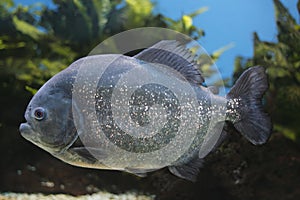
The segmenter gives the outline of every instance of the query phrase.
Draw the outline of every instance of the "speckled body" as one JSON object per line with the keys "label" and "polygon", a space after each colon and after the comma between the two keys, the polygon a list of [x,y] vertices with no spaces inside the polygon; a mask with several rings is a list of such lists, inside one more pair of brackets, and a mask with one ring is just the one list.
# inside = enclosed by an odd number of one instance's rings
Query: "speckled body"
{"label": "speckled body", "polygon": [[[134,57],[129,57],[121,55],[100,55],[87,57],[80,59],[52,78],[36,93],[29,104],[25,114],[27,122],[20,125],[20,132],[27,139],[67,163],[83,167],[120,170],[143,176],[147,173],[167,166],[174,175],[190,180],[194,180],[205,156],[219,144],[219,138],[224,132],[223,127],[225,122],[231,123],[248,139],[255,144],[265,143],[270,134],[270,119],[262,112],[260,100],[267,87],[266,77],[263,68],[259,67],[248,70],[235,85],[225,98],[212,93],[210,89],[202,86],[204,79],[196,68],[192,65],[193,61],[182,48],[172,41],[163,41]],[[176,54],[170,53],[170,49],[175,49]],[[262,135],[256,135],[260,130]]]}
{"label": "speckled body", "polygon": [[[156,111],[155,115],[165,116],[171,122],[162,127],[163,131],[158,130],[156,134],[150,136],[141,132],[137,133],[136,137],[125,133],[118,125],[115,121],[112,112],[112,95],[120,78],[129,71],[140,70],[144,71],[145,76],[153,76],[160,75],[162,79],[172,74],[174,80],[176,75],[178,79],[182,78],[170,68],[166,68],[169,72],[161,73],[161,69],[156,65],[145,63],[129,57],[120,57],[111,64],[102,75],[98,83],[97,91],[95,96],[96,100],[96,111],[101,128],[104,133],[109,140],[129,152],[144,153],[154,151],[161,148],[176,136],[180,122],[180,110],[190,102],[183,102],[186,104],[179,104],[177,97],[168,89],[156,84],[149,84],[136,90],[129,102],[126,102],[126,98],[121,104],[131,106],[130,111],[130,116],[132,120],[140,126],[148,127],[149,123],[149,109],[156,105],[162,105],[166,109],[161,111]],[[197,104],[198,130],[193,142],[188,151],[172,164],[181,164],[187,162],[199,154],[199,148],[202,144],[205,137],[214,137],[209,134],[220,134],[221,130],[210,132],[208,127],[214,127],[216,123],[224,122],[226,111],[229,118],[235,118],[238,104],[231,104],[228,110],[227,104],[228,100],[226,98],[214,95],[208,88],[194,84],[192,86],[197,98]],[[163,167],[159,165],[155,166],[152,162],[149,166],[135,166],[135,160],[128,164],[128,160],[124,160],[124,163],[121,163],[121,168],[116,164],[115,169],[119,169],[124,170],[128,167],[141,167],[145,169],[153,169]],[[133,88],[135,83],[131,82],[126,84],[124,91],[118,91],[118,96],[127,96],[121,93],[131,89],[131,83]],[[121,117],[121,121],[127,122],[128,118],[120,113],[117,115]],[[192,96],[185,91],[181,91],[181,96]],[[99,56],[90,59],[101,59]],[[155,125],[159,127],[159,120]],[[187,135],[187,129],[184,134]],[[129,128],[125,127],[126,131]],[[160,116],[153,116],[158,118]]]}

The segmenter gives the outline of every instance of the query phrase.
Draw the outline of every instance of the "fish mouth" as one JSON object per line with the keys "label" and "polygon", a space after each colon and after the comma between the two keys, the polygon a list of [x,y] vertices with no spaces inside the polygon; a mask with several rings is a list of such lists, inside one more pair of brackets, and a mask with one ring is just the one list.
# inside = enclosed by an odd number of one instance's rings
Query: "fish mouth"
{"label": "fish mouth", "polygon": [[32,138],[34,134],[34,132],[31,126],[29,125],[31,124],[25,123],[21,123],[19,129],[19,131],[24,138],[28,140],[32,140]]}
{"label": "fish mouth", "polygon": [[24,138],[29,141],[41,148],[49,152],[57,152],[61,151],[62,147],[62,145],[61,144],[57,145],[50,145],[43,142],[39,139],[39,136],[35,131],[30,124],[26,122],[27,123],[21,123],[19,127],[19,131]]}
{"label": "fish mouth", "polygon": [[24,138],[29,141],[39,146],[39,144],[42,142],[38,139],[38,135],[37,134],[29,123],[21,123],[19,127],[19,131]]}

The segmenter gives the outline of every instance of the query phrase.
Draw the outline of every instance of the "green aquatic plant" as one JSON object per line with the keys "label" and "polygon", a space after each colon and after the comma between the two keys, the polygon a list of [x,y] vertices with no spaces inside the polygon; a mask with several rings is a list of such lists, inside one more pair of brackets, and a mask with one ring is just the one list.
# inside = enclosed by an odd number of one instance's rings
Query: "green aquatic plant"
{"label": "green aquatic plant", "polygon": [[[195,39],[199,39],[204,35],[204,31],[200,28],[196,27],[193,22],[194,18],[208,9],[206,8],[201,8],[192,13],[184,15],[178,20],[171,19],[155,11],[155,4],[149,0],[141,0],[138,4],[133,0],[123,1],[119,0],[115,1],[104,0],[98,1],[85,1],[81,0],[71,1],[64,0],[60,1],[54,1],[51,7],[40,3],[36,3],[29,6],[20,5],[16,5],[13,0],[0,1],[0,91],[2,97],[0,101],[2,113],[11,113],[9,109],[12,105],[24,105],[35,92],[42,85],[55,74],[65,68],[75,60],[87,55],[95,46],[110,36],[133,28],[144,27],[158,27],[169,28],[193,37]],[[18,111],[19,114],[13,113],[9,120],[6,114],[1,115],[0,121],[15,121],[17,116],[22,117],[22,113]],[[16,106],[16,110],[23,110],[23,107],[17,108]]]}
{"label": "green aquatic plant", "polygon": [[[235,63],[234,80],[238,77],[244,69],[254,65],[261,65],[266,67],[269,78],[270,86],[269,91],[266,97],[266,106],[270,113],[275,124],[274,129],[282,133],[289,138],[295,141],[300,139],[300,131],[298,123],[300,116],[300,26],[279,0],[274,0],[277,29],[277,41],[275,42],[261,41],[257,33],[254,33],[254,54],[253,58],[249,58],[237,57]],[[298,6],[299,14],[300,11]]]}

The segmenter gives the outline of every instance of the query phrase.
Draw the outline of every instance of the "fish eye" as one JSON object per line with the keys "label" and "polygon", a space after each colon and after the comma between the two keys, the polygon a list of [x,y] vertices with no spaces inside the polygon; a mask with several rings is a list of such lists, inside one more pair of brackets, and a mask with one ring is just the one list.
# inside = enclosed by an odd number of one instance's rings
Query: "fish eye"
{"label": "fish eye", "polygon": [[46,115],[45,109],[41,107],[38,107],[34,109],[33,112],[33,116],[36,120],[40,120],[39,121],[44,119]]}

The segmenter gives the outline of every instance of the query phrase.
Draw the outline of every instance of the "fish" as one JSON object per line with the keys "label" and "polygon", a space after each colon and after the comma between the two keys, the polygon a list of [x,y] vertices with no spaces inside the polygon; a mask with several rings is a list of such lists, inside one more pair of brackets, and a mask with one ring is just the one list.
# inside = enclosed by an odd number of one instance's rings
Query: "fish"
{"label": "fish", "polygon": [[260,66],[251,67],[245,70],[230,90],[225,96],[220,96],[215,87],[206,87],[205,81],[195,57],[187,47],[174,40],[162,40],[132,57],[118,54],[103,54],[84,57],[79,59],[47,81],[37,92],[28,104],[24,115],[26,122],[20,124],[19,131],[24,138],[66,163],[81,167],[122,171],[145,177],[148,173],[167,167],[171,173],[183,179],[195,181],[207,155],[215,150],[226,138],[228,124],[233,127],[254,145],[260,145],[267,142],[272,132],[272,125],[270,116],[264,111],[263,102],[263,97],[268,88],[268,78],[264,67]]}

